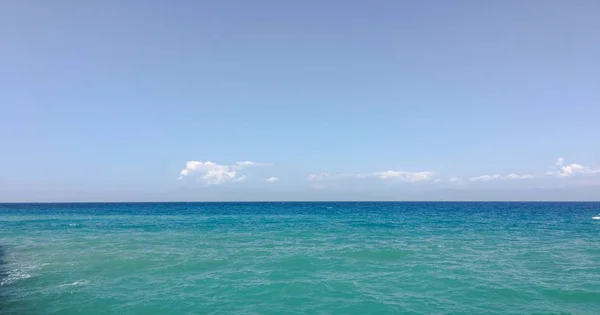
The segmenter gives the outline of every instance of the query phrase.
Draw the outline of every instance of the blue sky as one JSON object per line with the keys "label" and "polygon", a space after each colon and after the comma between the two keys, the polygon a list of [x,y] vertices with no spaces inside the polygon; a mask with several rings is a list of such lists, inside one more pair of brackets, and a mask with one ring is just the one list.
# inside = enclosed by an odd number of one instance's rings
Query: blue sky
{"label": "blue sky", "polygon": [[337,200],[564,199],[600,199],[600,3],[596,1],[212,1],[102,1],[98,2],[66,1],[41,2],[8,0],[0,3],[0,201],[233,200]]}

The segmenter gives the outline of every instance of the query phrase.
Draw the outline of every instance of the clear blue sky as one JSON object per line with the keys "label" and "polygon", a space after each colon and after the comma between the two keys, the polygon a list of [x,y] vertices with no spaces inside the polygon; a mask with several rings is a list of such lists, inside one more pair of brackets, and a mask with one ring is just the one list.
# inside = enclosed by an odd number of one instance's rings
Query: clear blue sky
{"label": "clear blue sky", "polygon": [[[8,0],[0,2],[0,201],[146,200],[497,199],[518,197],[538,199],[600,199],[600,1],[113,1],[28,1]],[[237,166],[242,161],[270,164]]]}

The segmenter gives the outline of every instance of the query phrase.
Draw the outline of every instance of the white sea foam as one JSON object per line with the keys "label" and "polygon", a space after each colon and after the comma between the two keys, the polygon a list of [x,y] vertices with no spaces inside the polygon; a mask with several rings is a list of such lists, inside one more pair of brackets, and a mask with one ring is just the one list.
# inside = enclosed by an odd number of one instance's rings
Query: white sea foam
{"label": "white sea foam", "polygon": [[26,271],[21,269],[13,269],[8,272],[6,278],[4,279],[0,282],[0,286],[12,284],[13,283],[20,280],[30,278],[32,277],[32,275]]}
{"label": "white sea foam", "polygon": [[65,287],[76,286],[85,285],[89,282],[86,280],[82,280],[80,281],[76,281],[72,283],[62,284],[64,285],[59,285],[59,287]]}
{"label": "white sea foam", "polygon": [[4,270],[3,277],[0,281],[0,285],[7,285],[15,283],[15,282],[33,277],[37,275],[37,271],[48,263],[42,264],[8,264]]}

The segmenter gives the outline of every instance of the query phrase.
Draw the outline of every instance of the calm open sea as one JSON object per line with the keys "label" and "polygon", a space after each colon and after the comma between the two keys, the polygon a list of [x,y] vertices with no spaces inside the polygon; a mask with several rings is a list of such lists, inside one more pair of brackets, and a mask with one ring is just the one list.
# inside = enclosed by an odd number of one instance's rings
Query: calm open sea
{"label": "calm open sea", "polygon": [[600,222],[591,218],[600,212],[600,203],[364,203],[124,203],[102,204],[0,204],[0,314],[386,314],[409,313],[416,314],[600,314]]}

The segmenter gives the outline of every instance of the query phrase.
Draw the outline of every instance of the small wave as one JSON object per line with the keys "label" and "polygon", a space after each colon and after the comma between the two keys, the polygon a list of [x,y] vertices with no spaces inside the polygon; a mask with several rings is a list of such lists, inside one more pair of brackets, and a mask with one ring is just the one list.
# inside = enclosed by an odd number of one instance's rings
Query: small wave
{"label": "small wave", "polygon": [[80,281],[76,281],[72,283],[62,284],[64,285],[59,285],[59,287],[65,287],[76,286],[85,285],[89,282],[87,280],[84,280]]}
{"label": "small wave", "polygon": [[0,282],[0,286],[8,285],[20,280],[27,279],[32,277],[32,275],[23,270],[17,269],[13,269],[8,272],[6,278],[4,279]]}
{"label": "small wave", "polygon": [[0,286],[12,284],[18,281],[26,279],[31,278],[37,275],[37,271],[48,264],[46,263],[42,264],[29,264],[19,265],[21,264],[11,266],[6,264],[4,271],[0,270],[1,275],[0,280]]}

